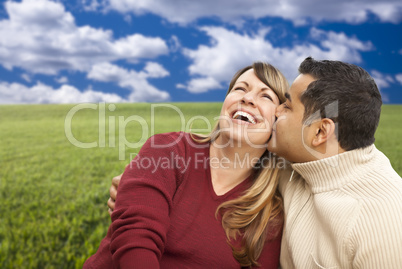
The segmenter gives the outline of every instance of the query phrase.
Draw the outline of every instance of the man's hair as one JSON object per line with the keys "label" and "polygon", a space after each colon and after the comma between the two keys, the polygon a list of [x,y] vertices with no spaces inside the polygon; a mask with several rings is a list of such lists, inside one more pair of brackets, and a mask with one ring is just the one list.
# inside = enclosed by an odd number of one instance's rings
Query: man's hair
{"label": "man's hair", "polygon": [[374,135],[379,122],[382,102],[380,93],[374,79],[363,68],[350,64],[338,61],[328,61],[330,60],[317,61],[308,56],[300,65],[299,70],[300,74],[307,74],[312,76],[316,80],[309,84],[306,91],[299,97],[305,108],[303,122],[308,124],[313,120],[317,118],[331,118],[336,124],[336,134],[341,147],[345,150],[351,150],[366,147],[374,143]]}

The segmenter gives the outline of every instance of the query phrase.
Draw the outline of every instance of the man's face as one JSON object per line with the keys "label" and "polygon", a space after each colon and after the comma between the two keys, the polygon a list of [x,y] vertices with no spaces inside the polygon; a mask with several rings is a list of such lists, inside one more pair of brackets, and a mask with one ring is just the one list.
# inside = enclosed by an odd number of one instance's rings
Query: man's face
{"label": "man's face", "polygon": [[303,125],[302,121],[304,113],[304,105],[301,103],[300,98],[301,94],[305,91],[310,83],[316,80],[316,79],[309,75],[300,74],[294,81],[286,95],[286,102],[279,106],[276,111],[277,120],[273,130],[272,137],[268,144],[268,150],[292,162],[305,162],[313,160],[311,154],[307,151],[309,134],[309,128]]}

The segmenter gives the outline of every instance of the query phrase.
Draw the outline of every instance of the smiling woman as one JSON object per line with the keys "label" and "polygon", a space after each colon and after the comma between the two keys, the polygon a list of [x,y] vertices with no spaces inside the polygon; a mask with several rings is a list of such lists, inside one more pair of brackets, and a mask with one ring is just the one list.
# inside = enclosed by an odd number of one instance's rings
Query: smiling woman
{"label": "smiling woman", "polygon": [[[233,78],[223,105],[219,121],[212,132],[208,136],[184,133],[172,133],[155,135],[148,140],[136,157],[126,169],[122,177],[115,209],[112,215],[112,223],[96,254],[87,260],[83,268],[238,268],[242,266],[262,266],[262,268],[277,268],[279,264],[280,243],[283,219],[281,198],[277,191],[279,169],[266,148],[271,133],[275,109],[284,98],[284,93],[288,86],[287,81],[277,69],[267,63],[255,63],[238,72]],[[156,168],[153,166],[164,163]]]}
{"label": "smiling woman", "polygon": [[[246,139],[245,143],[251,143],[256,148],[262,148],[259,150],[265,150],[266,146],[264,144],[270,136],[273,124],[275,120],[275,109],[280,103],[278,96],[272,88],[271,90],[269,81],[262,82],[257,75],[259,71],[255,71],[250,69],[240,75],[226,97],[222,107],[220,127],[224,130],[233,130],[234,132],[243,132],[237,135]],[[236,139],[235,133],[229,139]],[[221,119],[230,119],[230,121],[226,120]],[[262,147],[258,145],[264,145]]]}

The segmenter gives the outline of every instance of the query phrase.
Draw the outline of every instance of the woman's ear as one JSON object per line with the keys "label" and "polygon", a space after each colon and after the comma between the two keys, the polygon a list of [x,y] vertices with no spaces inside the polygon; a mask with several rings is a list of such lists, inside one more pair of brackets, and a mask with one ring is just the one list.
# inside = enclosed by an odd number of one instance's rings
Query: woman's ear
{"label": "woman's ear", "polygon": [[328,118],[324,118],[314,124],[316,129],[316,132],[314,137],[312,141],[312,146],[317,147],[325,143],[335,135],[335,124],[332,120]]}

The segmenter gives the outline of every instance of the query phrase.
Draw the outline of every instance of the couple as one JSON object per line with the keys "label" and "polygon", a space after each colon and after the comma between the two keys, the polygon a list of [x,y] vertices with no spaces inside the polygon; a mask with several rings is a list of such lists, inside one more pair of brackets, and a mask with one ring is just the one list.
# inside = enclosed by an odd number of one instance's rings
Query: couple
{"label": "couple", "polygon": [[[287,92],[286,81],[280,72],[270,65],[257,63],[240,71],[233,79],[222,107],[221,116],[216,129],[207,137],[178,133],[156,135],[148,140],[122,177],[111,225],[96,254],[87,261],[83,268],[216,268],[234,268],[245,267],[278,268],[279,252],[281,268],[400,268],[402,248],[402,180],[392,168],[388,160],[373,144],[381,107],[381,96],[373,79],[362,68],[337,61],[316,61],[309,57],[299,65],[300,74]],[[208,165],[204,167],[195,162],[185,172],[179,164],[159,170],[154,174],[138,165],[141,159],[172,154],[195,159],[197,154],[205,157]],[[280,169],[270,151],[291,161],[291,169]],[[247,166],[236,166],[236,160],[243,160],[249,155]],[[154,145],[171,144],[161,150]]]}

